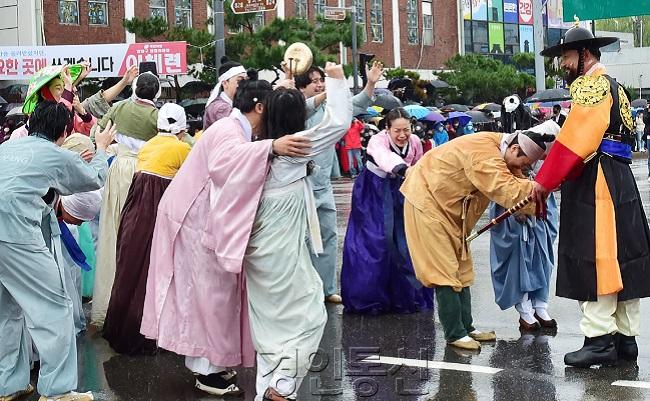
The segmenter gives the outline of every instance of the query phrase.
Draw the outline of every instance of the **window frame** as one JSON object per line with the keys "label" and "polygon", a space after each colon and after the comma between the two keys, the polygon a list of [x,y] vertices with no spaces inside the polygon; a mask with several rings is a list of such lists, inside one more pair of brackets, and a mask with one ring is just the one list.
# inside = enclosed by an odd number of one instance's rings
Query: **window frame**
{"label": "window frame", "polygon": [[167,0],[162,0],[164,3],[164,7],[158,6],[152,6],[151,0],[149,0],[149,17],[153,18],[154,17],[161,17],[160,15],[155,15],[151,12],[154,10],[163,10],[164,12],[162,18],[166,21],[168,22],[169,21],[168,16],[167,5]]}
{"label": "window frame", "polygon": [[407,23],[406,27],[407,35],[407,43],[411,45],[415,45],[419,44],[419,19],[418,0],[406,0],[406,15]]}
{"label": "window frame", "polygon": [[355,12],[356,22],[357,26],[362,26],[363,35],[362,39],[365,43],[367,40],[367,36],[366,13],[366,0],[353,0],[353,4],[355,8]]}
{"label": "window frame", "polygon": [[[308,0],[295,0],[294,6],[295,8],[295,13],[294,13],[296,18],[308,19],[309,17],[309,4]],[[299,15],[298,11],[299,9],[303,11],[304,11],[304,16],[302,12]]]}
{"label": "window frame", "polygon": [[314,0],[313,5],[314,3],[314,18],[316,18],[319,16],[323,16],[325,12],[325,8],[327,4],[326,0]]}
{"label": "window frame", "polygon": [[[371,4],[370,17],[370,23],[371,43],[384,43],[383,18],[383,0],[370,0]],[[375,35],[375,28],[379,34],[380,35]]]}
{"label": "window frame", "polygon": [[[58,0],[57,3],[57,8],[58,20],[59,24],[64,25],[80,25],[80,9],[79,0]],[[61,8],[61,4],[63,3],[72,3],[76,4],[76,22],[66,22],[62,21]]]}
{"label": "window frame", "polygon": [[[108,0],[88,0],[88,18],[89,24],[90,26],[107,27],[109,26],[109,11]],[[105,17],[105,23],[99,23],[101,24],[93,23],[91,22],[90,9],[91,3],[99,4],[103,4],[105,7],[104,11]]]}
{"label": "window frame", "polygon": [[[435,46],[434,18],[433,11],[433,2],[430,0],[422,0],[422,40],[424,46]],[[429,4],[427,8],[425,8],[425,4]],[[430,36],[430,40],[426,39]],[[428,24],[431,27],[427,27]],[[429,24],[426,23],[429,22]]]}
{"label": "window frame", "polygon": [[[182,27],[187,28],[193,28],[193,13],[192,0],[187,0],[188,8],[180,8],[178,3],[186,0],[174,0],[174,26]],[[177,14],[180,11],[185,13],[189,16],[187,25],[182,25],[178,23],[178,19]]]}

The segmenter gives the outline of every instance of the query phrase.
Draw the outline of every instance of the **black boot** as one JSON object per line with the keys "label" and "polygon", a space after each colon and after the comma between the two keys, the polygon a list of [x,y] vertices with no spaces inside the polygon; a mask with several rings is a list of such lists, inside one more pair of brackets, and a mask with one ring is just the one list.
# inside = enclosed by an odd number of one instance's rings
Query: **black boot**
{"label": "black boot", "polygon": [[600,336],[591,338],[585,337],[584,345],[580,350],[566,354],[564,360],[566,365],[583,368],[587,368],[593,365],[615,366],[617,362],[617,352],[613,334],[607,334]]}
{"label": "black boot", "polygon": [[638,347],[634,336],[626,336],[616,332],[615,337],[615,341],[617,349],[618,358],[623,360],[630,361],[636,361],[638,356]]}

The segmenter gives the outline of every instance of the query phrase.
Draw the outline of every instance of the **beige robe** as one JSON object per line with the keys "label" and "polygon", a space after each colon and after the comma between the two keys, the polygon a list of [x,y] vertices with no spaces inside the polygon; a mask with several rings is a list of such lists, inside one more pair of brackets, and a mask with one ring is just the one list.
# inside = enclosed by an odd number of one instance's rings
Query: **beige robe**
{"label": "beige robe", "polygon": [[528,195],[533,187],[533,182],[516,176],[509,170],[500,151],[500,144],[503,133],[480,132],[455,139],[426,153],[409,171],[401,190],[405,197],[405,226],[408,246],[418,280],[428,287],[437,286],[451,286],[457,291],[472,284],[474,279],[471,254],[464,240],[469,235],[491,200],[508,209]]}

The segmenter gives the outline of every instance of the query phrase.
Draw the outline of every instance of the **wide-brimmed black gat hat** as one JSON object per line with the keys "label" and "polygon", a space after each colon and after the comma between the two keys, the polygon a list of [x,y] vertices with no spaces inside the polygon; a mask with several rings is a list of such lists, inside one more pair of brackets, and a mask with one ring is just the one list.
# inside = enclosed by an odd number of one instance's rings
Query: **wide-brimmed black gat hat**
{"label": "wide-brimmed black gat hat", "polygon": [[559,57],[564,50],[581,50],[587,48],[600,48],[616,42],[619,39],[615,37],[594,37],[591,31],[585,28],[577,26],[574,26],[568,30],[557,45],[544,49],[540,54],[546,57]]}

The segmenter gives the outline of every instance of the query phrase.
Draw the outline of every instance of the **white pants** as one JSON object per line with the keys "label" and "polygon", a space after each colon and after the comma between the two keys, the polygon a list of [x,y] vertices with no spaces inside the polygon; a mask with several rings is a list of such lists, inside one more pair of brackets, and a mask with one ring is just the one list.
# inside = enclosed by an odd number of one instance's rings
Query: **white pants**
{"label": "white pants", "polygon": [[298,390],[304,377],[290,377],[274,371],[275,367],[267,365],[262,357],[258,354],[256,359],[257,363],[256,390],[256,394],[255,401],[262,401],[265,391],[270,387],[274,389],[279,393],[286,398],[295,399]]}
{"label": "white pants", "polygon": [[582,311],[583,315],[580,325],[581,330],[586,337],[596,337],[617,332],[627,336],[635,336],[639,335],[640,323],[640,299],[619,302],[616,294],[610,295],[598,296],[598,301],[594,302],[580,302],[580,307]]}
{"label": "white pants", "polygon": [[208,359],[201,357],[193,357],[185,356],[185,366],[194,373],[206,376],[210,374],[222,372],[227,369],[223,367],[217,366],[211,364]]}

